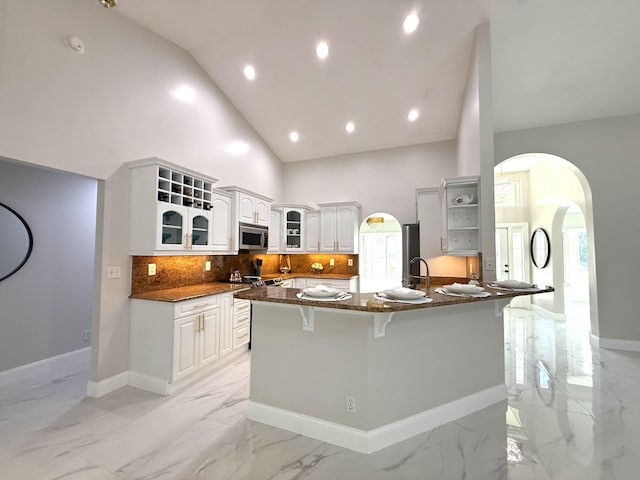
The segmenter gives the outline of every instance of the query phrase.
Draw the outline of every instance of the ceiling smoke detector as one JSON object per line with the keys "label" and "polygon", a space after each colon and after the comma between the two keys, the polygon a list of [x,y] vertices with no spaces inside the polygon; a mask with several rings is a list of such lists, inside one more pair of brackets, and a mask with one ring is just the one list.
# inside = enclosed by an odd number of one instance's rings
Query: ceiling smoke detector
{"label": "ceiling smoke detector", "polygon": [[82,54],[85,52],[85,48],[83,43],[81,39],[75,36],[71,35],[70,35],[65,38],[66,42],[69,47],[70,48],[77,53]]}
{"label": "ceiling smoke detector", "polygon": [[117,0],[99,0],[99,1],[105,8],[109,8],[114,7],[117,5]]}

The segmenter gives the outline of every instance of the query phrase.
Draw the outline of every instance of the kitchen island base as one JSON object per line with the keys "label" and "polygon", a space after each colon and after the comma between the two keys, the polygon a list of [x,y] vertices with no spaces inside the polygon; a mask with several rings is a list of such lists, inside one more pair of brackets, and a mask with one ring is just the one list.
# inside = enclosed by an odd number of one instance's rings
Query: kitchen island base
{"label": "kitchen island base", "polygon": [[[373,452],[489,406],[505,400],[503,327],[502,314],[497,315],[493,301],[472,303],[395,312],[383,335],[376,335],[375,313],[313,306],[313,324],[312,330],[301,306],[253,300],[251,388],[248,418],[364,453]],[[347,411],[347,395],[350,399],[351,411]]]}

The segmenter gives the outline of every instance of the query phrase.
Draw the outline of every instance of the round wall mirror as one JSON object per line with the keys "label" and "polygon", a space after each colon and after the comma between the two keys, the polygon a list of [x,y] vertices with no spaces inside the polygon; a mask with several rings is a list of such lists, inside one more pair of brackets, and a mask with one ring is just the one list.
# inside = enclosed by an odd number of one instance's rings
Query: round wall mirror
{"label": "round wall mirror", "polygon": [[541,228],[537,228],[533,233],[531,241],[531,256],[534,266],[541,269],[546,267],[548,265],[550,258],[550,241],[547,232]]}
{"label": "round wall mirror", "polygon": [[5,279],[18,271],[27,261],[31,253],[33,245],[33,238],[32,233],[28,225],[22,217],[12,209],[4,204],[0,203],[0,281]]}

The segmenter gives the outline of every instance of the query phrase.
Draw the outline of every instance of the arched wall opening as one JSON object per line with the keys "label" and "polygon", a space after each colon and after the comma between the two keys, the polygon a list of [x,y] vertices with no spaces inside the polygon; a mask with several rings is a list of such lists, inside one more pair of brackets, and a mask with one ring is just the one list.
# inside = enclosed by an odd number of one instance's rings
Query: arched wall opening
{"label": "arched wall opening", "polygon": [[590,320],[592,334],[598,335],[596,268],[595,259],[592,198],[591,189],[584,174],[570,162],[560,157],[544,153],[527,153],[508,158],[496,165],[494,171],[496,227],[502,224],[527,223],[531,234],[538,228],[543,228],[549,233],[551,253],[550,262],[543,268],[538,268],[532,265],[527,251],[530,280],[535,283],[551,285],[556,289],[554,293],[532,296],[531,301],[533,308],[541,308],[558,316],[564,316],[565,286],[563,231],[563,225],[568,209],[575,205],[583,212],[586,231]]}

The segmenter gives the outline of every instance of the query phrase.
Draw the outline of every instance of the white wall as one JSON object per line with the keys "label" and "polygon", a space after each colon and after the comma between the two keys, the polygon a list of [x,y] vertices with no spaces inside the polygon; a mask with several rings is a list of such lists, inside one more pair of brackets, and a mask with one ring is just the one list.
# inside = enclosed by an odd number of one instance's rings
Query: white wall
{"label": "white wall", "polygon": [[585,211],[585,219],[592,215],[594,239],[588,239],[595,246],[595,270],[597,274],[597,295],[590,293],[590,304],[592,309],[597,309],[598,325],[591,327],[601,338],[640,341],[640,323],[638,319],[635,287],[637,273],[640,269],[640,258],[637,253],[637,240],[640,236],[640,229],[634,197],[637,191],[638,177],[638,157],[640,150],[640,115],[632,115],[526,130],[500,133],[495,135],[496,162],[524,153],[542,152],[556,155],[574,164],[585,176],[591,197],[584,200],[588,203],[591,199],[593,212]]}
{"label": "white wall", "polygon": [[483,271],[483,281],[495,280],[495,268],[489,270],[486,259],[495,259],[495,220],[493,176],[494,159],[493,138],[492,87],[490,45],[490,27],[488,22],[477,27],[474,49],[471,57],[457,137],[457,176],[480,175],[481,242],[481,248],[484,262]]}
{"label": "white wall", "polygon": [[401,223],[416,223],[416,188],[439,186],[442,178],[455,175],[455,143],[451,141],[441,142],[381,150],[285,164],[284,169],[285,202],[314,206],[318,203],[344,201],[358,201],[362,206],[362,219],[375,212],[386,212],[392,214]]}
{"label": "white wall", "polygon": [[31,256],[20,270],[0,283],[0,372],[9,369],[88,346],[82,337],[91,325],[97,182],[90,178],[0,159],[0,201],[18,212],[25,220],[32,231],[34,244]]}
{"label": "white wall", "polygon": [[[219,185],[237,184],[276,199],[281,197],[281,162],[187,52],[123,16],[115,9],[107,10],[94,0],[58,0],[51,2],[36,0],[4,0],[0,5],[0,97],[2,101],[0,116],[0,155],[106,180],[125,161],[157,156],[219,179]],[[191,86],[197,94],[193,103],[182,102],[170,93],[182,83]],[[68,48],[64,39],[70,33],[83,39],[86,50],[81,56]],[[227,151],[228,144],[240,138],[252,147],[246,155],[235,156]]]}
{"label": "white wall", "polygon": [[[128,187],[121,167],[126,161],[156,156],[219,179],[218,186],[236,184],[281,201],[282,195],[282,163],[188,53],[118,13],[116,9],[107,10],[96,1],[76,0],[2,0],[0,7],[0,155],[31,163],[106,180],[100,189],[94,315],[92,380],[100,380],[126,370],[128,362],[128,316],[126,307],[129,290],[129,260],[126,247],[128,235]],[[195,101],[189,104],[176,99],[170,92],[183,83],[189,85],[197,92]],[[81,56],[66,47],[64,39],[69,33],[83,39],[86,50]],[[251,146],[247,154],[236,156],[228,152],[229,143],[241,139]],[[120,265],[123,274],[119,279],[107,281],[105,268],[110,265]],[[57,283],[56,272],[42,272],[43,282]]]}

